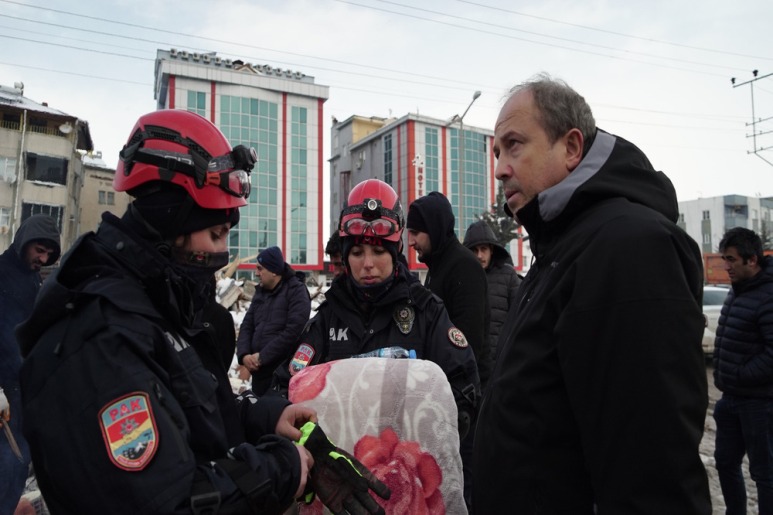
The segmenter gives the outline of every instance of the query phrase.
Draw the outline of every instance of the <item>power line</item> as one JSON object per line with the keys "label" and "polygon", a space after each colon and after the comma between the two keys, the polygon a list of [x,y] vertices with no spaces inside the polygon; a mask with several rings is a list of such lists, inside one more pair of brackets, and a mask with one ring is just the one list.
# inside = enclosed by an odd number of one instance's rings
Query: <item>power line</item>
{"label": "power line", "polygon": [[467,26],[441,21],[414,15],[361,4],[350,0],[333,0],[335,1],[346,4],[405,17],[466,30],[497,36],[519,41],[591,55],[626,61],[658,67],[720,77],[725,77],[724,74],[698,70],[693,70],[672,66],[612,55],[550,43],[537,41],[505,34],[479,29],[472,28]]}
{"label": "power line", "polygon": [[[382,68],[345,61],[329,59],[311,55],[288,52],[250,45],[244,43],[200,36],[164,29],[160,29],[122,21],[112,20],[95,16],[80,14],[46,7],[32,6],[13,0],[0,0],[2,2],[13,4],[45,11],[99,21],[186,37],[267,51],[344,64],[348,66],[355,66],[415,76],[420,76],[412,72]],[[646,65],[715,76],[726,76],[721,74],[698,70],[689,70],[682,68],[616,56],[521,38],[489,31],[485,31],[465,26],[443,22],[368,6],[345,0],[335,0],[339,2],[365,8],[442,24],[465,30],[469,30],[556,48],[614,59],[630,61]],[[448,78],[424,76],[432,80],[439,80],[445,83],[450,82],[462,83]],[[47,23],[36,20],[26,20],[35,23]],[[67,25],[67,28],[87,31],[87,29],[78,29]],[[472,86],[472,83],[463,83],[468,86]],[[706,64],[694,63],[703,66]],[[656,57],[660,59],[667,59],[662,57]],[[114,34],[109,35],[122,37]]]}
{"label": "power line", "polygon": [[[81,17],[93,20],[163,33],[217,43],[219,43],[257,50],[289,55],[363,68],[448,82],[454,82],[468,86],[478,86],[479,83],[465,82],[441,77],[419,74],[402,70],[381,67],[322,57],[313,55],[280,50],[248,44],[238,41],[232,41],[163,29],[103,18],[43,7],[29,5],[11,0],[0,0],[2,2],[20,5],[31,8],[72,16]],[[67,25],[63,25],[37,20],[14,17],[20,20],[86,32],[92,32],[109,36],[142,41],[148,41],[169,46],[175,46],[174,44],[159,42],[111,33],[104,33]],[[9,15],[0,14],[0,16],[13,17]]]}
{"label": "power line", "polygon": [[[715,68],[721,68],[738,71],[744,71],[744,68],[739,68],[719,65],[712,63],[707,63],[658,55],[618,48],[561,37],[548,34],[520,29],[509,26],[496,24],[492,23],[449,14],[445,12],[426,9],[400,3],[388,0],[374,0],[379,2],[406,8],[431,14],[435,14],[455,19],[467,21],[491,27],[533,35],[566,42],[579,44],[597,48],[630,54],[676,62],[691,64]],[[436,22],[425,18],[418,18],[428,21]]]}
{"label": "power line", "polygon": [[155,59],[128,55],[126,54],[122,54],[100,50],[80,47],[58,43],[42,41],[26,38],[19,37],[0,34],[0,37],[14,40],[30,42],[46,45],[50,45],[60,47],[96,53],[106,55],[149,61],[154,61]]}
{"label": "power line", "polygon": [[64,70],[56,70],[48,68],[14,63],[0,61],[0,65],[4,65],[14,67],[49,72],[82,77],[86,78],[118,82],[125,84],[132,84],[144,86],[152,86],[152,83],[148,83],[129,80],[125,78],[115,78],[99,76],[91,74],[85,74]]}
{"label": "power line", "polygon": [[[322,58],[305,54],[292,53],[229,41],[166,30],[125,22],[112,20],[48,8],[32,6],[11,0],[0,0],[6,3],[16,4],[72,16],[78,16],[103,22],[111,23],[181,36],[234,45],[249,48],[254,48],[272,52],[294,55],[327,61],[397,73],[468,85],[473,84],[459,81],[454,81],[439,77],[414,74],[407,72],[357,64],[338,60]],[[171,43],[118,34],[111,32],[106,32],[80,28],[47,22],[0,14],[13,19],[73,30],[149,43],[171,47],[180,46]],[[418,81],[408,81],[404,79],[397,79],[326,68],[310,66],[311,68],[338,73],[342,73],[384,80],[407,82],[435,87],[441,87],[460,90],[464,89],[441,84],[431,84]],[[410,98],[447,103],[452,103],[452,100],[441,100],[436,97],[430,98],[422,98],[411,95],[399,94],[377,91],[370,89],[359,89],[348,86],[335,86],[331,83],[330,86],[340,89],[370,93],[376,95]],[[42,44],[61,46],[73,49],[148,61],[152,61],[155,59],[145,58],[67,45],[62,45],[43,41],[0,35],[0,36]],[[635,111],[693,117],[698,115],[672,113],[650,110],[629,108],[618,106],[607,106],[620,109],[637,110]],[[129,82],[122,79],[111,79],[103,77],[93,77],[105,80],[119,80],[123,82]],[[295,63],[286,63],[292,66],[300,66]],[[57,73],[68,73],[54,70],[48,70]],[[85,74],[69,73],[75,75],[90,76]],[[44,68],[25,67],[44,70]],[[15,65],[13,66],[26,67],[23,65]],[[489,85],[490,90],[495,88]]]}
{"label": "power line", "polygon": [[694,46],[634,35],[573,23],[535,15],[528,14],[516,11],[467,0],[454,0],[460,3],[467,4],[516,15],[564,25],[602,33],[633,39],[688,49],[740,57],[762,60],[773,60],[773,58],[757,56]]}
{"label": "power line", "polygon": [[[419,81],[402,78],[395,78],[368,74],[364,73],[313,66],[302,65],[298,63],[285,62],[281,63],[290,67],[304,67],[319,70],[368,78],[373,78],[386,81],[398,81],[403,84],[407,83],[425,86],[463,91],[467,91],[467,89],[461,86],[454,86],[443,84],[438,84]],[[0,34],[0,38],[6,38],[46,45],[68,48],[87,52],[91,52],[128,58],[138,59],[148,61],[156,61],[154,59],[98,50],[70,45],[63,45],[63,44]],[[134,40],[145,41],[138,38],[129,38]],[[174,47],[174,44],[167,45]]]}

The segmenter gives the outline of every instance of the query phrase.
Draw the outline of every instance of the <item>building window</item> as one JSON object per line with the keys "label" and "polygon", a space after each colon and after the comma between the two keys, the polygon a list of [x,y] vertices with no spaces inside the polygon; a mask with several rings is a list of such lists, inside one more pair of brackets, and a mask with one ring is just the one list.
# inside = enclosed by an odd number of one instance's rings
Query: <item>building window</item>
{"label": "building window", "polygon": [[425,184],[424,192],[439,191],[439,157],[438,134],[438,129],[427,127],[425,130],[425,172],[424,174]]}
{"label": "building window", "polygon": [[278,201],[279,197],[278,182],[279,175],[278,120],[278,104],[253,98],[223,95],[219,97],[220,109],[220,128],[232,146],[241,145],[256,148],[258,160],[251,174],[252,188],[247,206],[240,209],[241,220],[234,230],[230,231],[229,240],[229,250],[231,254],[242,257],[255,256],[262,250],[270,246],[278,245]]}
{"label": "building window", "polygon": [[702,213],[702,219],[705,220],[709,220],[710,218],[710,211],[706,210],[705,209]]}
{"label": "building window", "polygon": [[383,137],[384,153],[384,182],[390,185],[396,190],[398,190],[392,182],[393,168],[392,145],[392,134],[388,134]]}
{"label": "building window", "polygon": [[65,185],[68,165],[68,160],[60,157],[54,157],[41,155],[30,152],[25,152],[26,160],[27,180],[45,182]]}
{"label": "building window", "polygon": [[486,171],[486,137],[474,131],[451,129],[451,193],[456,202],[452,202],[457,220],[456,227],[457,235],[461,228],[465,228],[478,219],[479,215],[488,211],[486,185],[487,178]]}
{"label": "building window", "polygon": [[290,235],[291,245],[289,251],[285,253],[291,264],[307,264],[307,235],[308,231],[307,222],[307,199],[308,131],[307,120],[308,108],[293,106],[291,110],[290,131],[290,174],[289,181],[290,203]]}
{"label": "building window", "polygon": [[10,216],[11,212],[10,208],[6,207],[0,207],[0,229],[5,228],[6,232],[10,224]]}
{"label": "building window", "polygon": [[109,191],[100,190],[98,193],[98,203],[102,205],[115,205],[114,192]]}
{"label": "building window", "polygon": [[202,116],[206,116],[206,93],[202,92],[192,91],[188,91],[187,106],[187,111],[193,112]]}
{"label": "building window", "polygon": [[678,222],[682,224],[686,223],[685,222],[685,217],[684,213],[679,213],[678,218]]}
{"label": "building window", "polygon": [[63,207],[61,206],[46,205],[40,204],[35,204],[23,202],[22,207],[22,222],[31,216],[38,214],[42,214],[50,216],[56,221],[59,232],[61,233],[62,229],[62,223]]}
{"label": "building window", "polygon": [[10,183],[14,183],[16,179],[16,173],[17,161],[15,158],[5,157],[0,157],[0,180]]}

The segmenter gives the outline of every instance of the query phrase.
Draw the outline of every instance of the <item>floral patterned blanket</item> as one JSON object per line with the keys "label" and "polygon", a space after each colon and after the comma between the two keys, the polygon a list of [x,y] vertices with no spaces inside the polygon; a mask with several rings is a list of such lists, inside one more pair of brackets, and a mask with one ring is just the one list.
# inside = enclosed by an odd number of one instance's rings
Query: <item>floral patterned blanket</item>
{"label": "floral patterned blanket", "polygon": [[[433,362],[414,359],[360,358],[336,361],[308,367],[292,378],[289,388],[289,400],[310,406],[317,410],[320,424],[332,441],[355,456],[392,490],[391,498],[387,501],[376,498],[389,514],[467,514],[462,494],[463,480],[457,425],[457,411],[450,386],[443,371]],[[312,505],[299,507],[302,514],[323,513],[323,505],[316,499]]]}

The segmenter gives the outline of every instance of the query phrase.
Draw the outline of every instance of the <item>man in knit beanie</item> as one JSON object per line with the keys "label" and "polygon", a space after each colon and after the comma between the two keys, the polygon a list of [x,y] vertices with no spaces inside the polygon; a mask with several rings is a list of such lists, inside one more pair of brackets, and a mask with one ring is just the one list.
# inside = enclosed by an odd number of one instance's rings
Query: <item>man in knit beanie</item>
{"label": "man in knit beanie", "polygon": [[285,262],[281,250],[276,246],[272,246],[260,252],[257,259],[259,264],[274,274],[278,275],[282,275],[285,269]]}
{"label": "man in knit beanie", "polygon": [[271,385],[274,370],[283,362],[291,357],[297,342],[309,318],[311,310],[311,303],[309,294],[305,284],[293,269],[286,263],[279,247],[273,246],[259,252],[256,268],[260,281],[241,325],[237,342],[237,360],[250,371],[252,378],[252,391],[259,396],[265,394]]}

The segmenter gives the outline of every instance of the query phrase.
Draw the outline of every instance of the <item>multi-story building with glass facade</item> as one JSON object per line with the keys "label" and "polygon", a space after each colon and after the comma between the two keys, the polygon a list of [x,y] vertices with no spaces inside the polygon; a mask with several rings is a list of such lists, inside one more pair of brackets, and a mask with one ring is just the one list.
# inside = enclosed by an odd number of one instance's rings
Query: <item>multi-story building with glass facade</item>
{"label": "multi-story building with glass facade", "polygon": [[[253,262],[258,253],[269,246],[277,245],[282,249],[286,261],[298,270],[320,270],[323,264],[324,250],[322,213],[323,205],[323,105],[328,96],[329,87],[315,84],[314,78],[299,72],[218,57],[215,53],[202,54],[172,49],[157,51],[155,79],[155,95],[158,109],[185,109],[202,115],[218,126],[233,146],[240,144],[257,149],[258,161],[252,173],[252,191],[247,206],[241,209],[241,220],[230,236],[230,252],[241,260]],[[255,264],[242,264],[240,268],[252,269]]]}
{"label": "multi-story building with glass facade", "polygon": [[773,240],[773,227],[771,223],[773,216],[773,198],[750,197],[738,195],[719,196],[679,202],[679,224],[699,245],[704,254],[718,252],[718,245],[725,232],[734,227],[744,227],[754,231],[769,242]]}
{"label": "multi-story building with glass facade", "polygon": [[[457,234],[461,240],[467,227],[495,203],[498,184],[494,177],[493,131],[465,125],[462,132],[458,124],[415,114],[408,114],[399,119],[353,116],[343,121],[334,120],[331,132],[330,231],[334,229],[344,203],[354,185],[367,179],[377,178],[385,181],[396,190],[406,211],[412,201],[432,191],[438,191],[447,196],[454,210]],[[510,248],[516,269],[524,270],[523,240],[517,240],[516,244]],[[425,266],[418,262],[414,250],[406,251],[410,268],[415,271]]]}

